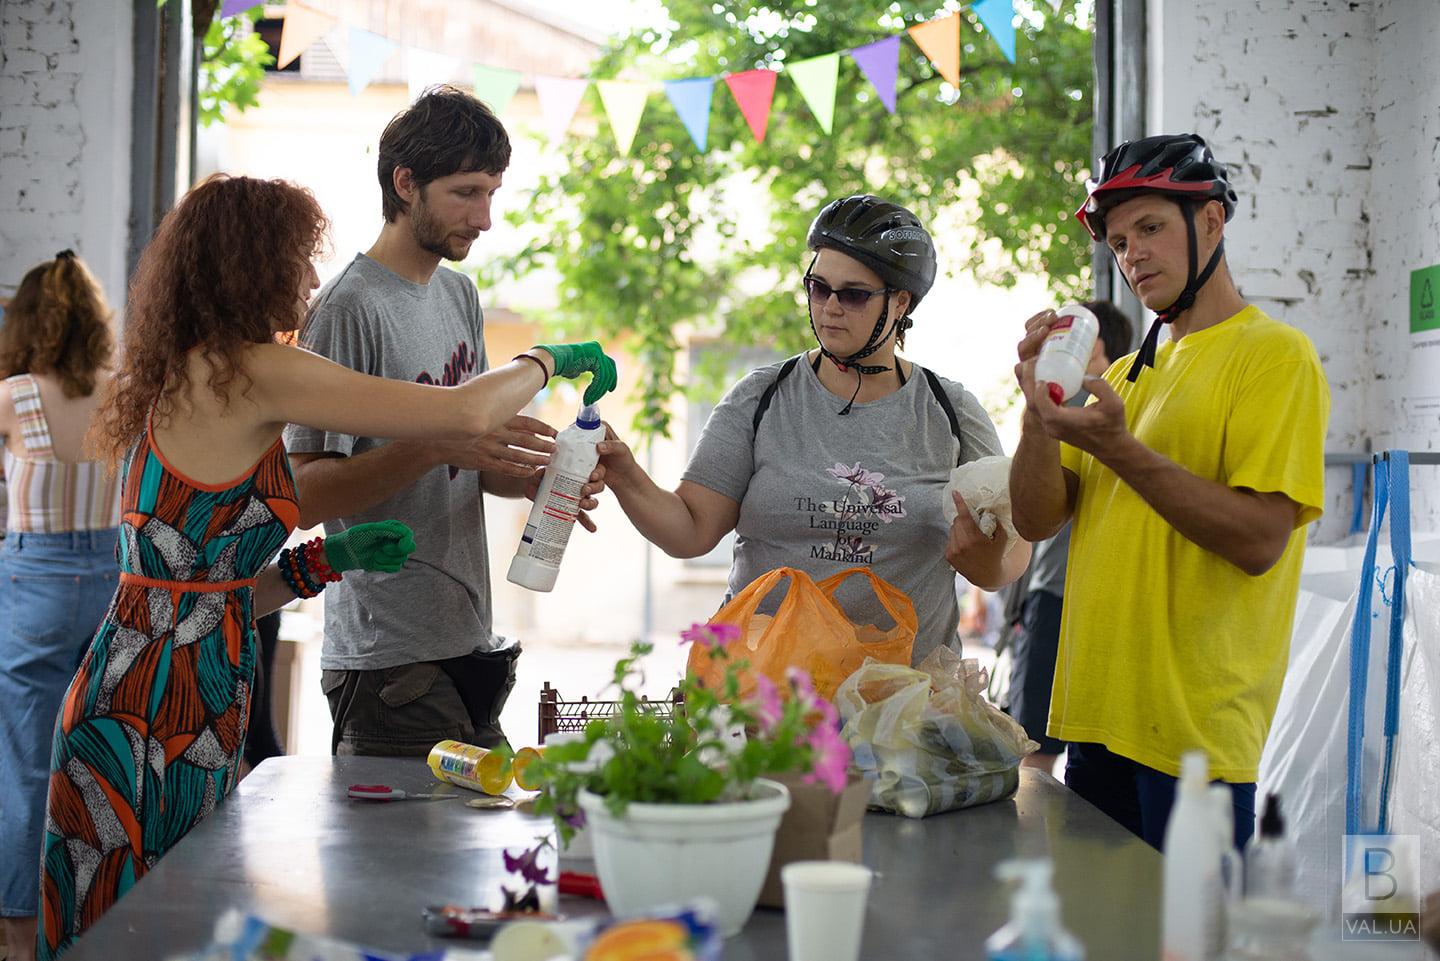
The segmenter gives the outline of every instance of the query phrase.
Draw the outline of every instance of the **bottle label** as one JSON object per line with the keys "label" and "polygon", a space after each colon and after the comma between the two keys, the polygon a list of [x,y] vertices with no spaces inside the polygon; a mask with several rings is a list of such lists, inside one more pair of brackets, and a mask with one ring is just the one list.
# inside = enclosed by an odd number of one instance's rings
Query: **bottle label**
{"label": "bottle label", "polygon": [[581,493],[587,479],[564,473],[556,473],[542,511],[533,523],[527,524],[521,542],[529,549],[525,552],[533,559],[552,566],[559,566],[580,509]]}

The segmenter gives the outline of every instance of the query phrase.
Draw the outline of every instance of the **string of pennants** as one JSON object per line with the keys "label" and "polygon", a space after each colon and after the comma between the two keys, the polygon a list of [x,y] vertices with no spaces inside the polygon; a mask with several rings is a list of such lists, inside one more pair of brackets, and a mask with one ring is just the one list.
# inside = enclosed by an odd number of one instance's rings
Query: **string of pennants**
{"label": "string of pennants", "polygon": [[[895,113],[901,34],[897,34],[861,46],[785,64],[783,72],[791,78],[825,134],[832,132],[840,56],[849,54],[889,113]],[[628,156],[654,83],[550,76],[537,73],[533,79],[548,138],[557,143],[564,138],[588,85],[595,84],[620,152]],[[778,71],[754,69],[735,73],[665,81],[660,84],[699,151],[706,152],[713,90],[717,80],[724,80],[757,142],[765,140]],[[905,32],[952,86],[960,86],[961,18],[959,11],[911,26]],[[401,46],[384,36],[345,23],[347,55],[344,66],[351,95],[359,96]],[[284,68],[309,47],[342,25],[339,18],[293,1],[287,2],[276,68]],[[412,100],[427,86],[453,78],[461,65],[457,58],[417,48],[406,48],[407,82]],[[1016,56],[1013,0],[972,0],[970,7],[1011,64]],[[520,88],[521,72],[474,65],[474,94],[500,114]],[[228,17],[254,7],[257,0],[222,0],[221,17]],[[1062,0],[1047,0],[1057,11]]]}

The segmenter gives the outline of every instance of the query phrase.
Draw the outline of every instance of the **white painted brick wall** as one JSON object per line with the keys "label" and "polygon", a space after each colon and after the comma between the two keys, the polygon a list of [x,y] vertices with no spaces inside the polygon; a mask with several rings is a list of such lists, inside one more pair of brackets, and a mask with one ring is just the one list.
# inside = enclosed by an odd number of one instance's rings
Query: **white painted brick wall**
{"label": "white painted brick wall", "polygon": [[[1409,354],[1408,271],[1440,262],[1440,70],[1432,51],[1440,29],[1440,6],[1427,0],[1212,0],[1199,4],[1152,1],[1151,65],[1158,68],[1150,112],[1152,132],[1194,130],[1209,139],[1220,159],[1230,165],[1242,202],[1227,235],[1228,256],[1244,294],[1264,309],[1307,332],[1317,347],[1331,383],[1333,407],[1327,448],[1338,452],[1395,446],[1425,449],[1440,443],[1440,419],[1411,423],[1404,414]],[[1327,475],[1327,515],[1319,537],[1341,534],[1349,517],[1350,491],[1347,471],[1332,469]],[[1416,527],[1440,527],[1440,502],[1431,494],[1440,484],[1434,468],[1416,468]]]}
{"label": "white painted brick wall", "polygon": [[130,190],[131,13],[129,5],[111,0],[0,0],[0,286],[0,294],[9,294],[28,268],[68,246],[78,251],[97,273],[113,306],[122,304],[125,286],[125,252]]}
{"label": "white painted brick wall", "polygon": [[[1383,0],[1375,5],[1377,76],[1373,112],[1371,218],[1373,276],[1370,281],[1368,354],[1373,382],[1370,414],[1377,446],[1427,450],[1440,448],[1440,416],[1413,417],[1407,409],[1410,390],[1409,280],[1412,269],[1440,264],[1440,63],[1434,54],[1440,33],[1440,4],[1410,0]],[[1413,468],[1416,526],[1440,527],[1440,467]]]}

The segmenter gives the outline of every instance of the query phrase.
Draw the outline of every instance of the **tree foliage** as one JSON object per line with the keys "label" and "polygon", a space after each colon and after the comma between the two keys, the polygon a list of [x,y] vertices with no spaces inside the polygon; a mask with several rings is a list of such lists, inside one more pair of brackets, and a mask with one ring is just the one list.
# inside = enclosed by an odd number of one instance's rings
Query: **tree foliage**
{"label": "tree foliage", "polygon": [[257,104],[266,68],[276,62],[266,43],[252,27],[262,14],[263,7],[257,6],[250,10],[222,19],[217,9],[208,24],[203,39],[198,95],[198,120],[204,126],[223,121],[232,113],[237,113]]}
{"label": "tree foliage", "polygon": [[601,128],[595,137],[566,142],[567,169],[544,178],[510,219],[534,234],[520,253],[485,269],[488,280],[546,269],[559,276],[557,327],[575,335],[634,338],[647,375],[637,428],[643,435],[667,432],[666,404],[677,389],[673,366],[682,324],[718,332],[727,344],[801,350],[811,339],[798,291],[806,228],[825,200],[858,192],[873,192],[911,208],[928,224],[962,223],[937,236],[944,269],[973,272],[987,282],[1011,285],[1019,274],[1042,274],[1058,296],[1073,296],[1087,288],[1090,246],[1071,216],[1090,150],[1091,37],[1086,10],[1067,0],[1057,15],[1045,4],[1019,0],[1018,63],[1010,64],[970,10],[951,0],[897,0],[883,7],[874,0],[665,0],[668,20],[611,42],[591,74],[601,78],[666,80],[768,68],[861,45],[962,8],[962,69],[960,89],[951,88],[910,40],[902,41],[897,112],[889,115],[851,58],[841,58],[833,134],[825,135],[793,82],[780,76],[765,141],[757,144],[722,80],[715,84],[707,153],[700,154],[664,95],[652,94],[630,156],[619,156],[595,90],[586,95]]}

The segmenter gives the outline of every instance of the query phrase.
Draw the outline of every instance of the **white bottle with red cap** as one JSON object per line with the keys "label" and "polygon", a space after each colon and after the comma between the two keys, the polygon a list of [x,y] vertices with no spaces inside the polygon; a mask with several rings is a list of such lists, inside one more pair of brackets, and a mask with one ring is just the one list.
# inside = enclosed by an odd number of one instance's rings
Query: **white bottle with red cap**
{"label": "white bottle with red cap", "polygon": [[1082,305],[1070,304],[1056,310],[1057,321],[1052,325],[1039,353],[1035,370],[1035,382],[1048,384],[1049,397],[1058,405],[1073,397],[1080,389],[1093,353],[1095,343],[1099,333],[1099,323],[1094,313]]}

